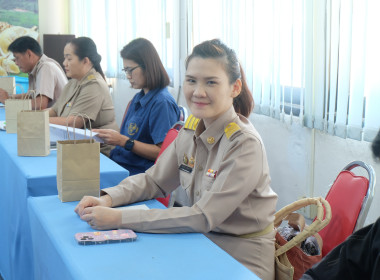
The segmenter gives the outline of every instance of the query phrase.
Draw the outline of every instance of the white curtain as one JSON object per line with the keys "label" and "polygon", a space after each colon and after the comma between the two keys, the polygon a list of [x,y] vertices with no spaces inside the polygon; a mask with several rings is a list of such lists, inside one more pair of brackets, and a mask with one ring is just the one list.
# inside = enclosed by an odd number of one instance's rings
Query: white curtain
{"label": "white curtain", "polygon": [[380,0],[274,0],[270,1],[252,0],[192,0],[191,5],[192,11],[188,31],[191,36],[189,49],[202,41],[214,38],[219,38],[236,51],[246,73],[249,86],[252,90],[255,102],[255,112],[290,122],[297,121],[311,128],[315,128],[340,137],[371,141],[380,126],[380,80],[375,76],[380,63],[378,26],[380,26]]}
{"label": "white curtain", "polygon": [[174,42],[172,37],[173,21],[173,0],[70,0],[70,31],[77,36],[84,36],[91,37],[95,42],[99,52],[102,56],[102,67],[105,71],[106,76],[110,78],[115,77],[122,78],[126,77],[121,70],[123,66],[120,52],[123,47],[132,40],[139,37],[143,37],[149,40],[153,43],[159,54],[161,59],[170,75],[173,71],[173,59],[172,55]]}
{"label": "white curtain", "polygon": [[310,104],[311,110],[305,109],[306,123],[309,127],[315,127],[331,134],[346,138],[371,141],[375,135],[380,125],[380,79],[376,78],[377,67],[380,63],[378,26],[380,26],[380,19],[378,15],[380,11],[380,2],[376,0],[361,0],[345,1],[330,0],[326,1],[314,1],[314,5],[310,7],[315,18],[313,22],[315,37],[309,43],[313,49],[313,68],[311,73],[307,73],[306,79],[313,80],[312,93],[307,90],[307,94],[314,97]]}
{"label": "white curtain", "polygon": [[380,1],[375,0],[196,0],[71,0],[71,31],[78,36],[88,36],[94,39],[103,58],[102,65],[108,77],[124,77],[121,72],[122,62],[119,53],[123,46],[136,37],[144,37],[152,41],[159,53],[176,89],[182,84],[184,59],[196,44],[208,39],[219,38],[236,51],[246,73],[248,85],[252,91],[255,102],[255,113],[262,114],[290,123],[295,122],[340,137],[371,141],[380,126],[380,80],[377,76],[377,69],[380,64],[380,37],[377,30],[380,25]]}

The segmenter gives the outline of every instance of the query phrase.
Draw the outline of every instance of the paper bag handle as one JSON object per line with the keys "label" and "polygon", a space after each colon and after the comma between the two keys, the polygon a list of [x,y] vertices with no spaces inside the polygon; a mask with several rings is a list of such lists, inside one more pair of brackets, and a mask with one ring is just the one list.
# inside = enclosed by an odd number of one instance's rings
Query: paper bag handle
{"label": "paper bag handle", "polygon": [[[33,90],[34,94],[34,99],[33,97],[34,101],[34,106],[35,104],[34,108],[34,111],[37,111],[37,103],[36,99],[37,95],[37,92]],[[39,93],[40,97],[40,101],[39,104],[40,102],[39,110],[41,110],[42,106],[42,95],[43,94]]]}
{"label": "paper bag handle", "polygon": [[91,123],[91,119],[88,116],[88,115],[80,113],[71,113],[66,119],[66,126],[68,138],[70,141],[70,134],[68,128],[69,127],[68,122],[70,116],[75,116],[74,119],[73,125],[74,145],[76,142],[75,135],[75,125],[76,119],[77,117],[81,117],[83,119],[85,136],[86,136],[86,131],[87,131],[86,127],[86,123],[85,119],[88,119],[90,127],[90,137],[91,141],[93,139]]}
{"label": "paper bag handle", "polygon": [[25,100],[33,97],[35,94],[36,93],[35,90],[28,90],[24,95],[22,99]]}

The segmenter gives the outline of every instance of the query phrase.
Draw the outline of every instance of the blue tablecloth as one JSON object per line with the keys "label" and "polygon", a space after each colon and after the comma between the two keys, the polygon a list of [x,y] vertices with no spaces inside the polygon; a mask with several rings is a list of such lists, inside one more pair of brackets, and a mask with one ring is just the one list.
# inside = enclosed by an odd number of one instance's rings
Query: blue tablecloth
{"label": "blue tablecloth", "polygon": [[[74,211],[77,202],[61,203],[56,196],[46,196],[42,197],[32,197],[28,199],[29,212],[34,251],[35,279],[50,279],[59,280],[78,279],[82,280],[89,279],[150,279],[158,280],[179,279],[183,280],[190,279],[216,279],[221,280],[260,279],[202,234],[197,233],[177,234],[155,234],[137,233],[138,238],[135,242],[127,243],[118,243],[86,246],[78,245],[74,237],[75,233],[93,231],[89,226],[78,217]],[[164,208],[159,202],[153,200],[144,202],[150,208]]]}
{"label": "blue tablecloth", "polygon": [[[28,211],[27,206],[27,197],[34,196],[57,195],[56,172],[57,164],[56,151],[52,150],[49,156],[43,157],[21,157],[17,156],[17,134],[8,134],[4,131],[0,131],[0,223],[1,227],[0,240],[0,272],[6,280],[13,280],[33,279],[33,264],[31,236]],[[100,184],[102,188],[113,186],[117,184],[123,179],[128,176],[129,172],[105,156],[101,155],[100,160]],[[0,108],[0,121],[5,119],[4,108]]]}

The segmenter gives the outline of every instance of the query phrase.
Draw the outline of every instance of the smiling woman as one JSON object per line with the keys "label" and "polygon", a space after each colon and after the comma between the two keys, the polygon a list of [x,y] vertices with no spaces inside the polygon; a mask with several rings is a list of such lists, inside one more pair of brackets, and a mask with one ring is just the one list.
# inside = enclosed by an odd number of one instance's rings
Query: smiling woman
{"label": "smiling woman", "polygon": [[[204,42],[194,48],[186,63],[186,79],[184,86],[187,102],[194,115],[190,116],[174,141],[160,156],[155,164],[144,173],[128,177],[117,186],[103,190],[101,198],[84,197],[75,209],[82,220],[90,223],[93,228],[102,229],[127,228],[142,232],[165,233],[201,232],[251,270],[262,279],[274,279],[274,228],[273,224],[277,195],[271,190],[269,171],[265,150],[260,136],[247,118],[253,108],[253,99],[246,85],[243,71],[238,62],[235,52],[218,40]],[[189,199],[189,206],[146,210],[129,210],[109,209],[112,207],[149,199],[167,196],[180,185]],[[133,60],[134,65],[124,65],[130,67],[141,65],[144,70],[145,63]],[[133,79],[134,71],[128,79]]]}
{"label": "smiling woman", "polygon": [[184,84],[184,92],[188,106],[195,117],[203,119],[206,127],[218,118],[232,106],[233,99],[240,94],[242,84],[240,79],[238,79],[232,84],[230,84],[226,73],[222,67],[221,63],[214,59],[204,59],[200,57],[195,57],[187,64],[186,78]]}

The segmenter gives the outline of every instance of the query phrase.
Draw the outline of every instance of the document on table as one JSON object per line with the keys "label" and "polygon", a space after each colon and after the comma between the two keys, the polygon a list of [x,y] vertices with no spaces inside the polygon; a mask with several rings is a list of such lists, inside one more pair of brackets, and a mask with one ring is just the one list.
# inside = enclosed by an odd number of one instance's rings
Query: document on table
{"label": "document on table", "polygon": [[74,131],[73,127],[61,126],[63,125],[50,124],[50,142],[54,142],[62,140],[77,140],[90,139],[91,137],[96,141],[101,143],[105,143],[104,142],[101,138],[97,136],[97,133],[92,132],[88,129],[84,130],[84,129],[75,128],[75,137],[74,135]]}
{"label": "document on table", "polygon": [[142,204],[140,205],[133,205],[129,206],[117,207],[117,209],[124,210],[124,209],[135,210],[148,210],[150,209],[146,204]]}
{"label": "document on table", "polygon": [[0,121],[0,130],[6,130],[6,121]]}

